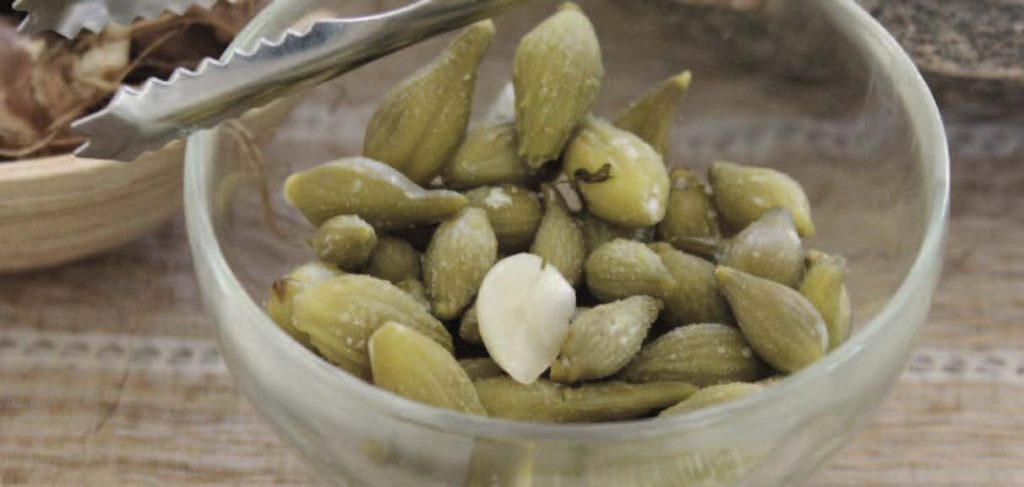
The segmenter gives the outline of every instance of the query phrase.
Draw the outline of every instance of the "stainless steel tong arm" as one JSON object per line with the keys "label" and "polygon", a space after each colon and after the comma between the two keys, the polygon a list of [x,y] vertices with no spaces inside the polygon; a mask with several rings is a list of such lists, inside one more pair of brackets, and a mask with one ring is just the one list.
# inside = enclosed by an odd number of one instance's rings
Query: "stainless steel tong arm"
{"label": "stainless steel tong arm", "polygon": [[143,152],[161,147],[170,141],[238,116],[250,109],[331,79],[379,58],[425,39],[496,15],[527,0],[419,0],[403,8],[365,17],[321,20],[313,23],[306,33],[287,30],[283,37],[275,41],[263,40],[253,50],[229,52],[219,60],[207,59],[193,71],[178,69],[167,81],[151,79],[138,89],[123,86],[105,108],[75,122],[73,128],[91,138],[75,152],[78,156],[131,160]]}

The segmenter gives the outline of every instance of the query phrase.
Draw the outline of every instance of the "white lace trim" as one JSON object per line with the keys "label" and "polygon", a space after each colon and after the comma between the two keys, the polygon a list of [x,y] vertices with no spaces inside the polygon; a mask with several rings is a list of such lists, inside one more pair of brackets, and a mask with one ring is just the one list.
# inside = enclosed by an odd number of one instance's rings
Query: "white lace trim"
{"label": "white lace trim", "polygon": [[[8,366],[69,366],[81,368],[122,369],[129,364],[132,368],[154,371],[173,371],[177,373],[227,373],[214,340],[210,339],[187,339],[171,337],[154,337],[91,333],[85,334],[42,332],[26,329],[0,330],[0,368]],[[955,382],[1024,383],[1024,350],[963,351],[932,348],[919,348],[914,351],[902,380],[913,382]]]}

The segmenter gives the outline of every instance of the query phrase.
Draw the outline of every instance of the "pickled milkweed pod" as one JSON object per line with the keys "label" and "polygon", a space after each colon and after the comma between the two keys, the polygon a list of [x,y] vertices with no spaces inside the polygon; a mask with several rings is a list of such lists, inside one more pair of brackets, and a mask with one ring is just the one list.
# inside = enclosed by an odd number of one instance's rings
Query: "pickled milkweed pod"
{"label": "pickled milkweed pod", "polygon": [[585,265],[585,276],[588,289],[599,300],[606,302],[641,295],[660,297],[670,294],[675,288],[675,281],[657,254],[643,243],[618,239],[603,245],[595,250],[588,258]]}
{"label": "pickled milkweed pod", "polygon": [[589,212],[613,224],[632,228],[654,226],[664,218],[667,208],[670,185],[667,171],[661,155],[636,135],[615,127],[608,122],[589,116],[570,142],[565,154],[563,172],[576,186],[585,202]]}
{"label": "pickled milkweed pod", "polygon": [[620,375],[620,379],[632,382],[667,381],[685,381],[701,387],[730,382],[757,380],[767,375],[769,369],[754,353],[741,331],[733,326],[710,323],[704,323],[679,327],[665,334],[645,346],[636,358]]}
{"label": "pickled milkweed pod", "polygon": [[725,267],[719,266],[716,270],[716,276],[743,333],[758,356],[781,372],[794,372],[821,358],[827,350],[829,342],[827,328],[820,314],[806,298],[796,291],[782,284]]}
{"label": "pickled milkweed pod", "polygon": [[458,317],[471,302],[488,270],[494,265],[497,254],[497,240],[485,212],[477,208],[467,208],[451,219],[444,222],[435,233],[426,252],[423,263],[425,282],[432,301],[434,314],[442,320],[449,320]]}
{"label": "pickled milkweed pod", "polygon": [[690,71],[685,71],[661,82],[622,112],[615,120],[615,125],[620,128],[632,132],[647,142],[665,158],[669,158],[671,143],[670,137],[679,105],[687,92],[692,77]]}
{"label": "pickled milkweed pod", "polygon": [[576,4],[566,3],[553,15],[542,22],[522,39],[515,53],[513,79],[516,108],[516,122],[520,158],[534,168],[538,168],[559,156],[573,132],[589,112],[597,96],[603,74],[600,46],[590,21]]}
{"label": "pickled milkweed pod", "polygon": [[412,245],[400,239],[388,237],[384,237],[379,239],[369,258],[366,269],[367,274],[395,283],[409,279],[418,280],[421,276],[421,268],[420,255]]}
{"label": "pickled milkweed pod", "polygon": [[719,214],[732,230],[739,231],[760,218],[767,211],[776,207],[783,207],[790,211],[800,235],[804,237],[812,236],[815,230],[807,197],[799,183],[789,176],[771,168],[747,166],[722,161],[713,163],[709,169],[709,181],[712,188],[714,201]]}
{"label": "pickled milkweed pod", "polygon": [[369,340],[368,349],[374,384],[395,393],[433,406],[471,414],[486,415],[470,378],[449,351],[424,335],[409,327],[393,322],[388,322],[373,333]]}
{"label": "pickled milkweed pod", "polygon": [[567,387],[542,379],[528,385],[521,384],[509,378],[491,378],[474,381],[475,386],[482,404],[490,416],[500,418],[524,421],[565,423],[570,422],[593,422],[631,419],[673,405],[694,394],[698,388],[684,382],[654,382],[643,384],[631,384],[619,382],[606,382]]}
{"label": "pickled milkweed pod", "polygon": [[700,323],[715,323],[730,324],[734,321],[728,305],[715,277],[715,265],[705,260],[685,253],[664,242],[648,244],[657,254],[673,279],[675,284],[674,290],[662,297],[666,307],[665,322],[671,327]]}
{"label": "pickled milkweed pod", "polygon": [[720,264],[760,277],[778,282],[794,288],[799,284],[802,277],[805,257],[802,245],[789,211],[784,208],[774,208],[764,213],[761,218],[749,225],[726,244],[720,260]]}
{"label": "pickled milkweed pod", "polygon": [[402,323],[418,331],[436,342],[446,350],[453,349],[452,339],[442,324],[423,308],[422,304],[405,292],[386,281],[363,275],[348,274],[323,281],[297,295],[294,301],[292,323],[299,330],[308,334],[314,347],[329,361],[358,377],[366,379],[370,378],[370,364],[367,348],[367,342],[374,331],[390,321]]}
{"label": "pickled milkweed pod", "polygon": [[427,184],[439,174],[445,164],[449,162],[462,142],[468,124],[479,64],[489,48],[495,32],[494,23],[488,20],[473,25],[464,30],[435,61],[420,70],[386,95],[369,121],[364,140],[364,156],[390,164],[418,184]]}
{"label": "pickled milkweed pod", "polygon": [[709,188],[692,171],[682,168],[675,168],[670,173],[671,188],[665,217],[658,226],[658,237],[682,250],[687,250],[678,243],[683,239],[701,238],[718,240],[721,236],[717,212],[712,201]]}
{"label": "pickled milkweed pod", "polygon": [[841,256],[831,255],[812,250],[808,254],[809,266],[799,289],[800,293],[806,297],[822,315],[828,329],[829,337],[829,351],[841,344],[850,336],[852,317],[850,301],[845,284],[846,262]]}
{"label": "pickled milkweed pod", "polygon": [[532,178],[533,170],[518,158],[518,146],[514,123],[505,122],[480,126],[470,131],[451,162],[444,168],[443,179],[446,185],[453,188],[470,188],[489,185],[510,184],[525,184]]}
{"label": "pickled milkweed pod", "polygon": [[765,386],[757,384],[737,382],[708,387],[699,391],[680,403],[661,412],[659,416],[682,414],[739,399],[754,394],[763,390]]}
{"label": "pickled milkweed pod", "polygon": [[587,255],[584,237],[580,226],[570,213],[566,204],[558,191],[549,185],[542,187],[547,208],[535,235],[530,252],[542,258],[546,262],[556,267],[571,285],[575,286],[579,281],[582,275],[584,262]]}
{"label": "pickled milkweed pod", "polygon": [[583,380],[601,379],[613,375],[625,366],[636,355],[663,305],[659,300],[648,296],[635,296],[626,299],[597,306],[581,313],[573,321],[558,358],[551,367],[551,380],[563,383],[573,383]]}
{"label": "pickled milkweed pod", "polygon": [[321,261],[332,263],[347,271],[355,271],[364,267],[377,244],[377,236],[372,226],[364,220],[354,215],[341,215],[330,219],[319,226],[310,240],[310,244],[314,252]]}
{"label": "pickled milkweed pod", "polygon": [[298,210],[313,224],[318,226],[332,217],[345,214],[357,215],[379,230],[431,224],[452,216],[468,204],[466,198],[457,192],[445,190],[425,190],[391,167],[376,160],[356,157],[331,161],[292,175],[284,183],[284,194],[287,201]]}
{"label": "pickled milkweed pod", "polygon": [[470,205],[484,210],[498,240],[501,250],[505,252],[516,252],[529,247],[543,217],[543,210],[534,193],[523,187],[511,185],[478,188],[466,193]]}
{"label": "pickled milkweed pod", "polygon": [[272,286],[272,292],[266,303],[266,312],[280,328],[299,342],[309,346],[309,336],[295,327],[292,323],[293,305],[295,296],[307,289],[330,278],[345,274],[340,269],[320,262],[310,262],[297,268],[284,277],[275,281]]}

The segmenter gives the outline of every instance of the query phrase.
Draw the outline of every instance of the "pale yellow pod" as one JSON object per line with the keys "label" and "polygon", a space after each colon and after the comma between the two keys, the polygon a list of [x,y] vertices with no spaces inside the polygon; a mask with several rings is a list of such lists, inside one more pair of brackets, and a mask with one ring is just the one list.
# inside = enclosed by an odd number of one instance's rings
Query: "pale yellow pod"
{"label": "pale yellow pod", "polygon": [[679,326],[697,323],[716,323],[731,324],[734,320],[728,304],[720,290],[714,274],[715,265],[705,260],[682,252],[663,242],[648,244],[658,255],[675,282],[675,290],[662,298],[666,306],[665,320],[669,326]]}
{"label": "pale yellow pod", "polygon": [[311,336],[312,343],[325,358],[356,376],[366,379],[370,378],[370,366],[366,342],[375,331],[389,321],[403,323],[415,329],[448,350],[452,350],[452,339],[442,323],[428,313],[419,302],[389,282],[368,276],[351,274],[332,278],[319,283],[299,294],[294,299],[292,324],[299,330]]}
{"label": "pale yellow pod", "polygon": [[495,33],[494,23],[488,20],[474,24],[463,31],[438,58],[420,70],[386,95],[369,121],[364,140],[364,155],[391,165],[419,184],[428,184],[451,159],[463,141],[469,120],[479,64],[488,50]]}
{"label": "pale yellow pod", "polygon": [[829,339],[826,325],[820,314],[804,296],[785,285],[726,267],[720,266],[716,269],[716,277],[747,340],[758,356],[781,372],[795,372],[821,358],[828,349]]}
{"label": "pale yellow pod", "polygon": [[629,382],[678,381],[688,382],[700,387],[738,381],[754,381],[766,376],[770,369],[757,357],[740,330],[734,327],[720,324],[704,323],[676,328],[643,347],[636,359],[625,368],[619,377]]}
{"label": "pale yellow pod", "polygon": [[411,399],[437,407],[477,415],[486,415],[470,378],[448,350],[412,328],[393,322],[388,322],[375,331],[369,340],[368,349],[374,385]]}
{"label": "pale yellow pod", "polygon": [[468,343],[477,344],[482,343],[479,328],[479,323],[476,311],[476,305],[474,304],[465,310],[460,321],[458,332],[460,338]]}
{"label": "pale yellow pod", "polygon": [[589,291],[600,301],[607,302],[639,295],[658,297],[669,296],[675,289],[675,281],[657,254],[645,244],[628,240],[616,239],[597,248],[588,258],[585,265],[585,278]]}
{"label": "pale yellow pod", "polygon": [[499,248],[505,253],[514,253],[529,247],[543,217],[543,210],[535,194],[524,186],[504,185],[478,188],[465,193],[470,205],[485,210],[489,221],[499,242]]}
{"label": "pale yellow pod", "polygon": [[395,286],[405,292],[412,297],[423,306],[423,308],[429,312],[432,310],[432,304],[431,302],[425,286],[421,281],[414,279],[407,279],[394,283]]}
{"label": "pale yellow pod", "polygon": [[670,186],[668,174],[661,155],[639,137],[594,117],[588,117],[569,143],[564,159],[563,171],[574,183],[585,202],[589,212],[613,224],[634,228],[656,225],[664,218],[667,208]]}
{"label": "pale yellow pod", "polygon": [[708,175],[716,208],[726,224],[734,231],[741,231],[748,225],[759,219],[767,211],[776,207],[783,207],[790,211],[800,235],[804,237],[812,236],[815,231],[809,202],[803,189],[798,182],[788,175],[774,169],[763,167],[745,166],[729,162],[718,161],[710,166]]}
{"label": "pale yellow pod", "polygon": [[432,300],[434,315],[443,320],[456,319],[471,302],[488,270],[493,266],[496,260],[498,243],[485,211],[471,207],[463,210],[452,218],[442,223],[436,231],[426,251],[423,262],[425,283]]}
{"label": "pale yellow pod", "polygon": [[852,316],[849,298],[845,284],[846,266],[845,259],[840,256],[825,254],[821,252],[812,250],[808,254],[809,265],[799,289],[800,293],[806,297],[822,315],[828,329],[829,337],[829,351],[841,344],[850,336]]}
{"label": "pale yellow pod", "polygon": [[587,255],[586,247],[582,231],[579,224],[571,215],[566,204],[558,191],[549,186],[544,186],[544,192],[545,202],[547,209],[537,231],[530,249],[530,253],[537,255],[549,264],[554,265],[570,284],[575,286],[580,280]]}
{"label": "pale yellow pod", "polygon": [[516,120],[520,157],[532,167],[537,168],[558,157],[572,134],[589,112],[597,96],[603,74],[601,50],[594,30],[589,20],[577,5],[567,2],[553,15],[542,22],[522,39],[515,53],[513,72]]}
{"label": "pale yellow pod", "polygon": [[671,188],[665,217],[658,226],[658,238],[686,251],[680,243],[685,239],[696,238],[717,239],[721,237],[717,212],[712,201],[710,188],[691,171],[683,168],[675,168],[670,173]]}
{"label": "pale yellow pod", "polygon": [[665,158],[669,158],[671,145],[671,134],[676,118],[678,108],[688,90],[692,76],[689,71],[685,71],[661,82],[632,104],[616,117],[615,122],[616,126],[635,134],[647,142]]}
{"label": "pale yellow pod", "polygon": [[310,244],[314,252],[321,261],[332,263],[347,271],[355,271],[364,267],[377,244],[376,232],[371,225],[361,218],[355,215],[339,215],[328,220],[318,227],[310,239]]}
{"label": "pale yellow pod", "polygon": [[370,159],[357,157],[335,160],[292,175],[284,183],[284,194],[287,201],[301,212],[314,225],[318,226],[332,217],[345,214],[357,215],[378,229],[395,229],[418,225],[428,225],[449,217],[468,205],[468,200],[462,195],[451,190],[425,190],[389,165]]}
{"label": "pale yellow pod", "polygon": [[682,414],[728,402],[752,395],[763,390],[764,386],[760,384],[755,384],[738,382],[713,386],[702,389],[685,400],[661,412],[658,416],[665,416]]}
{"label": "pale yellow pod", "polygon": [[445,167],[443,178],[445,185],[451,188],[470,188],[482,186],[505,184],[525,184],[531,179],[533,172],[531,168],[519,159],[514,122],[505,122],[485,125],[470,130],[450,164]]}
{"label": "pale yellow pod", "polygon": [[367,274],[395,283],[410,279],[417,280],[421,278],[421,256],[412,245],[403,240],[390,237],[384,237],[379,239],[370,256],[365,270]]}
{"label": "pale yellow pod", "polygon": [[284,277],[274,281],[271,294],[266,303],[266,312],[275,323],[284,331],[302,344],[309,346],[310,342],[308,335],[298,329],[292,324],[293,306],[295,296],[312,286],[331,278],[345,273],[336,267],[319,262],[310,262],[295,269]]}
{"label": "pale yellow pod", "polygon": [[458,362],[471,380],[475,380],[498,377],[503,377],[506,375],[503,369],[492,359],[487,357],[477,358],[460,359]]}
{"label": "pale yellow pod", "polygon": [[523,421],[564,423],[571,422],[591,422],[633,419],[677,403],[697,392],[696,386],[682,382],[655,382],[643,384],[633,384],[618,382],[592,383],[569,387],[541,379],[528,385],[521,384],[509,378],[490,378],[474,381],[481,402],[491,417]]}
{"label": "pale yellow pod", "polygon": [[654,227],[628,228],[609,223],[587,212],[583,212],[579,218],[581,228],[588,255],[605,243],[618,239],[634,240],[641,242],[650,242],[654,236]]}
{"label": "pale yellow pod", "polygon": [[805,255],[801,241],[790,213],[787,209],[779,207],[767,211],[756,221],[749,225],[726,244],[719,263],[726,266],[794,288],[799,284],[803,274]]}
{"label": "pale yellow pod", "polygon": [[635,296],[622,300],[600,305],[582,312],[575,318],[569,328],[569,333],[556,360],[552,365],[550,375],[553,381],[569,384],[585,380],[601,379],[611,376],[627,365],[637,353],[663,306],[660,300],[647,296]]}

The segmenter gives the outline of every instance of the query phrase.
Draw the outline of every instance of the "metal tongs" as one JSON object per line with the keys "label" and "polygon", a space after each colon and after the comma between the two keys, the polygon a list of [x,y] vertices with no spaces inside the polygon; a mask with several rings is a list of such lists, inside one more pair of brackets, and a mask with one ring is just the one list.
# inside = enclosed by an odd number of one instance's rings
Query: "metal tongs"
{"label": "metal tongs", "polygon": [[27,16],[19,27],[19,31],[32,34],[50,30],[72,39],[83,29],[99,33],[108,25],[113,23],[127,25],[140,18],[147,19],[154,18],[166,12],[171,12],[181,15],[192,6],[196,5],[209,9],[218,0],[14,0],[13,9],[27,12]]}
{"label": "metal tongs", "polygon": [[428,38],[496,15],[527,0],[419,0],[405,7],[379,14],[355,18],[336,18],[315,21],[305,33],[290,29],[278,40],[262,40],[251,50],[228,51],[220,60],[205,59],[194,71],[179,69],[166,81],[152,78],[139,88],[121,87],[106,108],[74,122],[72,128],[91,138],[76,151],[77,156],[131,161],[145,151],[157,149],[171,141],[238,116],[251,109],[333,78],[393,52]]}

